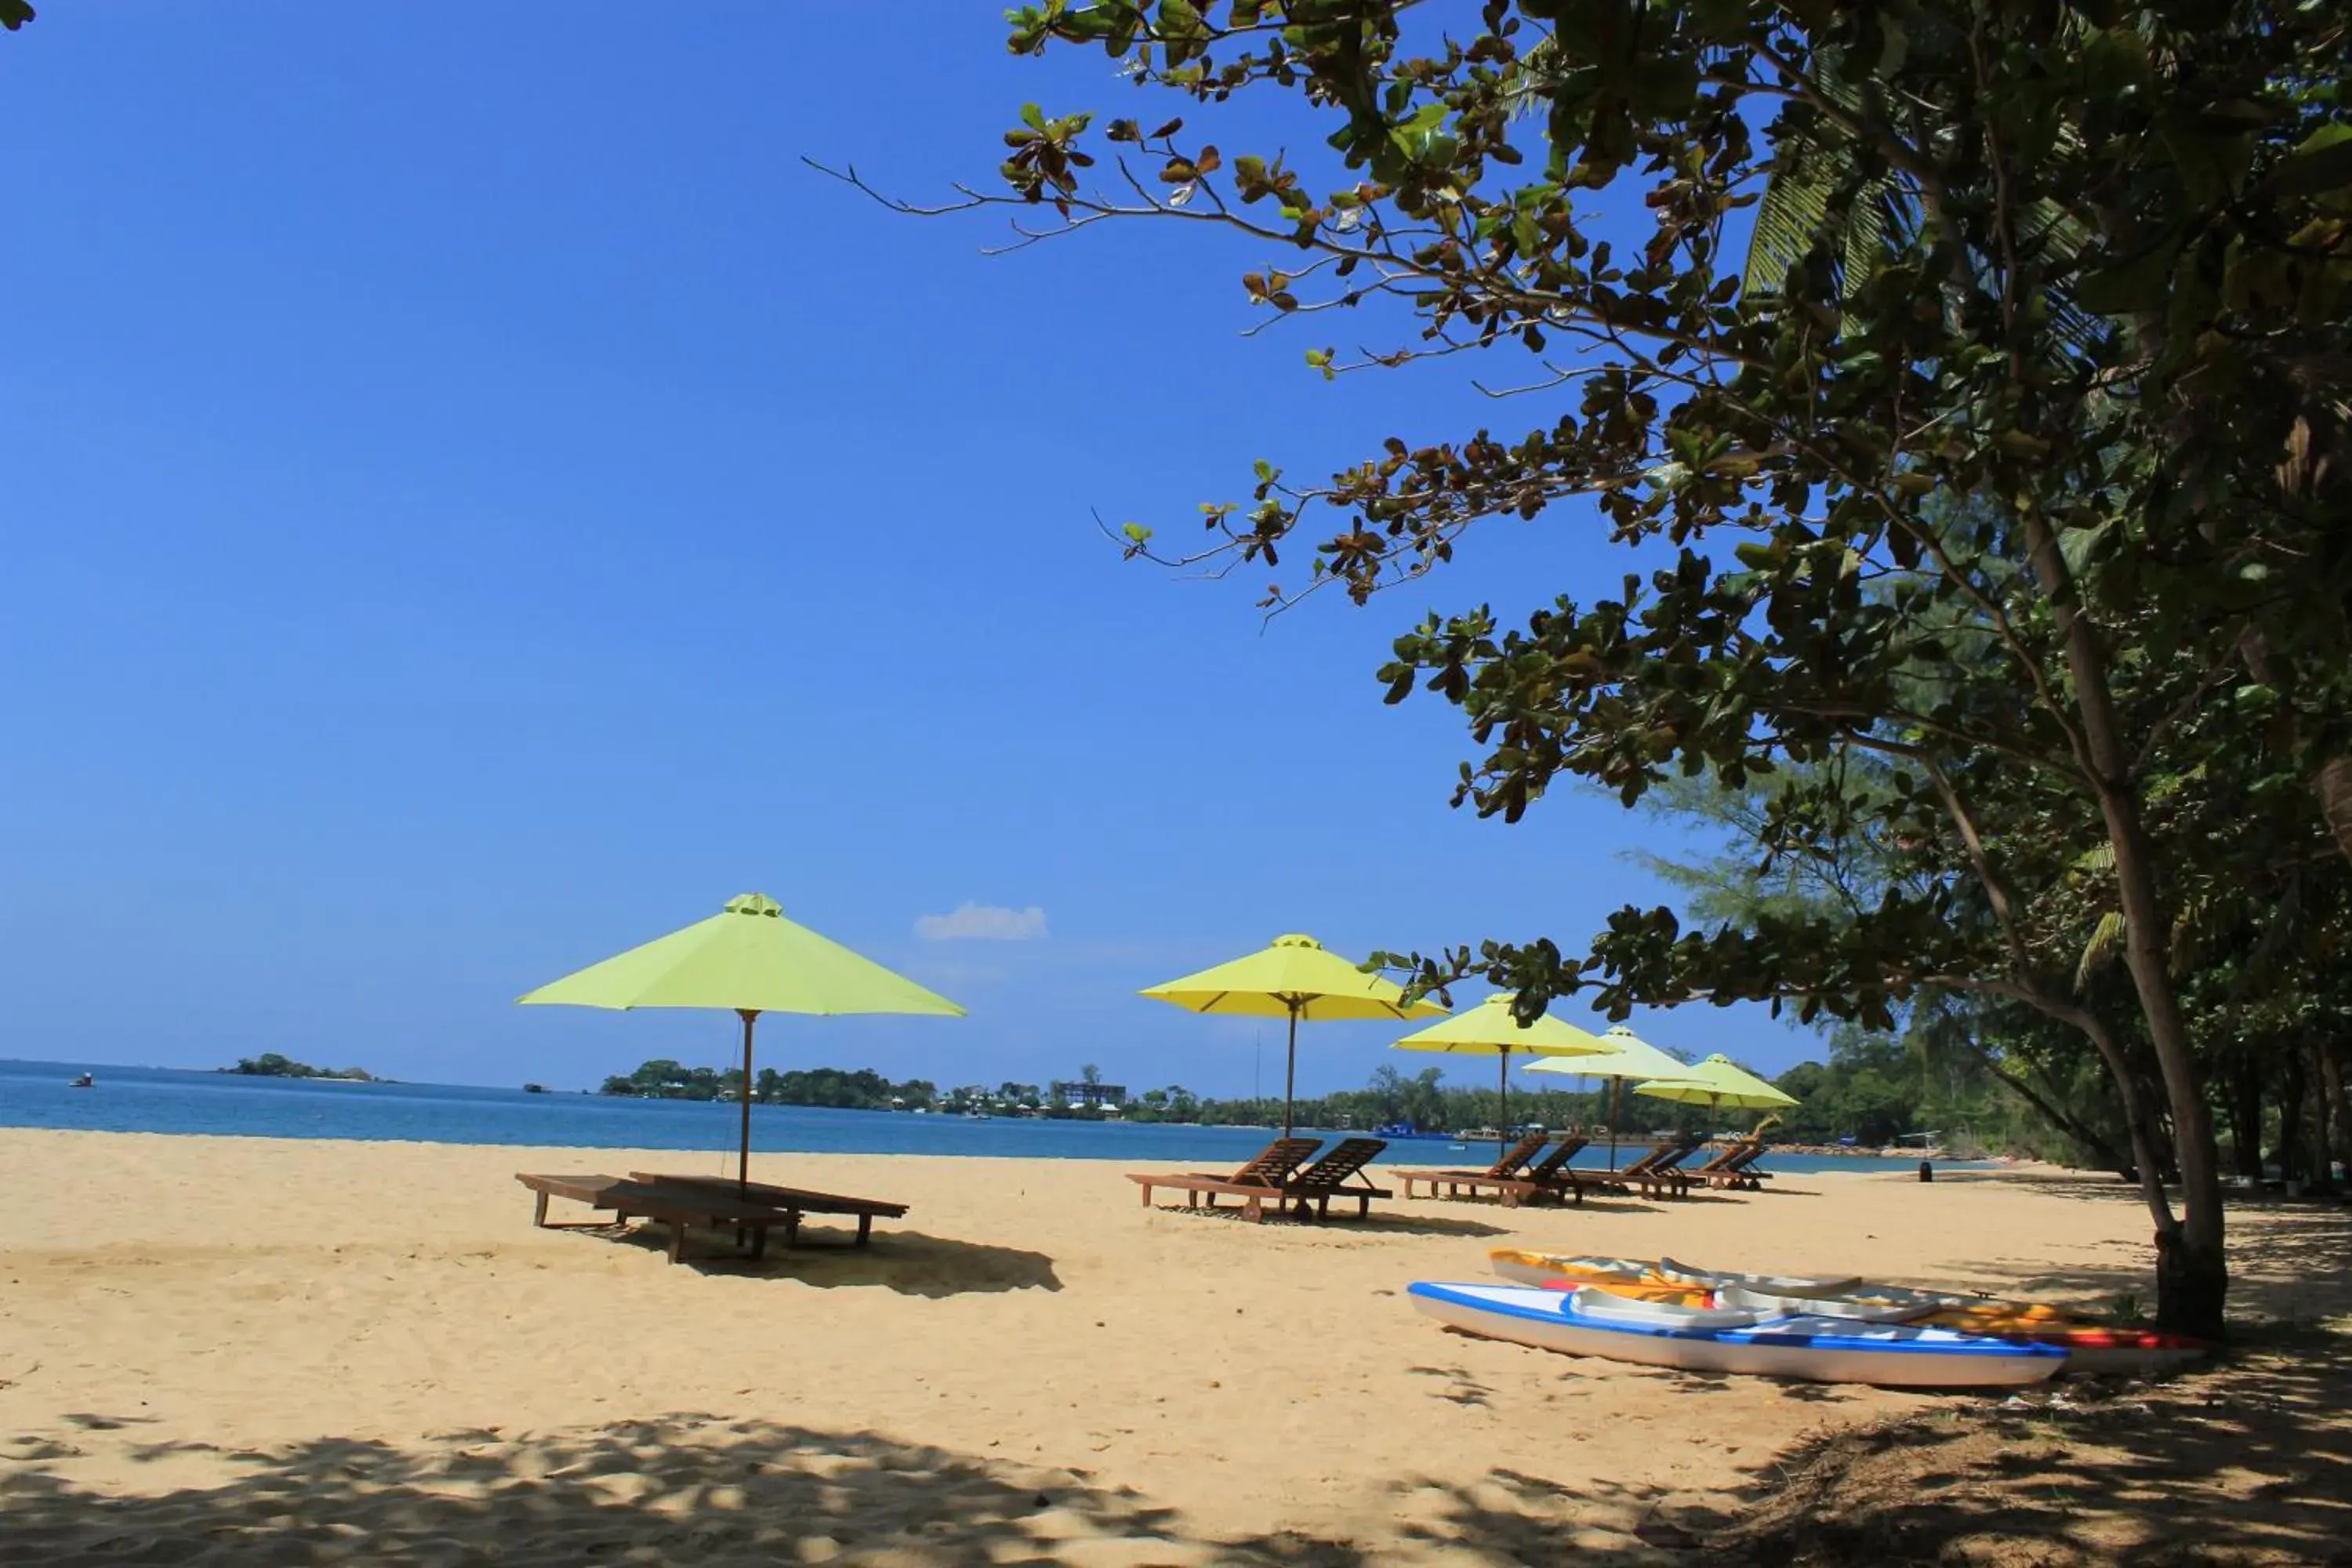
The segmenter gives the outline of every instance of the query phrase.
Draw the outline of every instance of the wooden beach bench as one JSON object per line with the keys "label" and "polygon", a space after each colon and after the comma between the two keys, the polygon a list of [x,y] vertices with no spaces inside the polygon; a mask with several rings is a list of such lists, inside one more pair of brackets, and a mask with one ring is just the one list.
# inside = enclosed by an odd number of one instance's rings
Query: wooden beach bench
{"label": "wooden beach bench", "polygon": [[1246,1218],[1262,1222],[1265,1199],[1282,1200],[1287,1182],[1319,1145],[1319,1140],[1309,1138],[1283,1138],[1275,1140],[1255,1158],[1227,1176],[1205,1173],[1129,1173],[1127,1178],[1141,1186],[1141,1203],[1151,1207],[1154,1190],[1163,1188],[1184,1192],[1187,1207],[1215,1206],[1218,1195],[1240,1197]]}
{"label": "wooden beach bench", "polygon": [[1586,1146],[1587,1140],[1570,1135],[1539,1162],[1529,1163],[1549,1138],[1545,1134],[1535,1134],[1522,1140],[1485,1171],[1441,1170],[1400,1171],[1408,1198],[1415,1196],[1415,1185],[1427,1185],[1430,1198],[1475,1197],[1491,1194],[1503,1206],[1517,1206],[1525,1201],[1570,1196],[1581,1203],[1583,1192],[1567,1170],[1570,1161]]}
{"label": "wooden beach bench", "polygon": [[603,1221],[550,1222],[547,1217],[548,1201],[553,1195],[614,1213],[618,1222],[643,1217],[669,1226],[668,1258],[673,1264],[683,1260],[686,1233],[691,1226],[735,1230],[740,1248],[747,1243],[751,1258],[763,1257],[769,1229],[775,1226],[793,1226],[784,1214],[766,1205],[656,1182],[625,1179],[601,1173],[559,1174],[517,1173],[516,1180],[535,1193],[534,1226],[548,1228],[601,1228]]}
{"label": "wooden beach bench", "polygon": [[798,1245],[800,1222],[804,1215],[855,1216],[856,1224],[856,1246],[870,1245],[872,1224],[876,1218],[900,1219],[908,1212],[908,1205],[887,1201],[816,1192],[755,1182],[741,1184],[725,1176],[683,1175],[632,1172],[633,1180],[729,1198],[740,1197],[773,1209],[782,1215],[787,1247]]}
{"label": "wooden beach bench", "polygon": [[1616,1172],[1576,1172],[1572,1179],[1598,1189],[1630,1194],[1637,1190],[1645,1196],[1685,1197],[1691,1184],[1691,1174],[1677,1168],[1698,1146],[1698,1141],[1685,1139],[1660,1143],[1629,1165]]}
{"label": "wooden beach bench", "polygon": [[1365,1167],[1388,1146],[1383,1139],[1350,1138],[1343,1140],[1283,1185],[1285,1202],[1296,1204],[1298,1216],[1304,1217],[1309,1204],[1314,1205],[1318,1220],[1328,1219],[1331,1199],[1353,1197],[1359,1202],[1359,1218],[1368,1216],[1370,1201],[1392,1197],[1391,1192],[1375,1186],[1365,1173]]}
{"label": "wooden beach bench", "polygon": [[1760,1191],[1762,1180],[1770,1178],[1773,1173],[1756,1168],[1756,1163],[1763,1155],[1766,1146],[1759,1141],[1747,1141],[1689,1173],[1695,1178],[1703,1179],[1711,1186]]}

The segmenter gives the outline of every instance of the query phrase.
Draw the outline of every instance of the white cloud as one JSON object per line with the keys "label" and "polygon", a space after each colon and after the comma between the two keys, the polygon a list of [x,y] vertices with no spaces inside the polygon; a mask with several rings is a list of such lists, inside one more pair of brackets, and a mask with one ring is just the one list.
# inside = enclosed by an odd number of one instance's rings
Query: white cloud
{"label": "white cloud", "polygon": [[1048,935],[1045,910],[1035,905],[1022,909],[985,905],[968,900],[950,914],[919,916],[914,924],[915,935],[929,941],[981,940],[1020,942],[1042,939]]}

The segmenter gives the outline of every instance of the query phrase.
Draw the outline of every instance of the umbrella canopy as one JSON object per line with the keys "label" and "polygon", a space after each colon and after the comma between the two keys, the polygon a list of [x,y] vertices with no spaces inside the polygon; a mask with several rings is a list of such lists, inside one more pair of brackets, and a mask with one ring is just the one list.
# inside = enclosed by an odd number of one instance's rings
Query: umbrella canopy
{"label": "umbrella canopy", "polygon": [[738,1184],[748,1183],[754,1022],[762,1011],[826,1016],[880,1014],[965,1016],[964,1008],[783,917],[779,903],[761,893],[745,893],[730,900],[721,912],[537,988],[517,999],[523,1005],[569,1005],[623,1010],[647,1007],[720,1008],[737,1012],[742,1019],[741,1145]]}
{"label": "umbrella canopy", "polygon": [[1612,1048],[1598,1037],[1547,1012],[1530,1024],[1522,1026],[1512,1012],[1516,993],[1497,993],[1485,999],[1479,1005],[1452,1016],[1393,1042],[1393,1048],[1454,1054],[1494,1056],[1498,1058],[1498,1089],[1502,1102],[1498,1143],[1508,1141],[1507,1070],[1512,1055],[1588,1058],[1610,1054]]}
{"label": "umbrella canopy", "polygon": [[1311,935],[1284,934],[1258,952],[1142,991],[1139,994],[1202,1014],[1288,1018],[1289,1027],[1283,1135],[1292,1133],[1297,1030],[1299,1022],[1410,1018],[1444,1016],[1444,1008],[1424,999],[1407,1003],[1400,987],[1326,950]]}
{"label": "umbrella canopy", "polygon": [[1666,1079],[1691,1073],[1694,1069],[1643,1041],[1624,1026],[1615,1026],[1600,1037],[1607,1055],[1532,1062],[1528,1070],[1623,1080]]}
{"label": "umbrella canopy", "polygon": [[554,1004],[619,1009],[679,1007],[821,1015],[900,1014],[964,1016],[964,1008],[783,917],[778,902],[760,893],[746,893],[729,900],[721,912],[543,985],[518,998],[524,1005]]}
{"label": "umbrella canopy", "polygon": [[1610,1161],[1613,1170],[1617,1152],[1616,1129],[1623,1086],[1627,1080],[1670,1080],[1693,1070],[1681,1062],[1639,1038],[1628,1026],[1613,1026],[1601,1037],[1607,1055],[1538,1061],[1530,1065],[1529,1070],[1557,1072],[1611,1079]]}
{"label": "umbrella canopy", "polygon": [[1678,1077],[1636,1085],[1635,1092],[1676,1102],[1708,1104],[1711,1109],[1724,1107],[1756,1110],[1793,1107],[1799,1101],[1738,1066],[1718,1053],[1692,1067],[1679,1069]]}

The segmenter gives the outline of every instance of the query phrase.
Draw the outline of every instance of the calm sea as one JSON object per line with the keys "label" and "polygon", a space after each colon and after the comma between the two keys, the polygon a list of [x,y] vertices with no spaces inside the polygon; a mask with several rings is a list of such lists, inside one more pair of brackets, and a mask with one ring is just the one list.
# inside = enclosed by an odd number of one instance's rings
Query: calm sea
{"label": "calm sea", "polygon": [[[561,1147],[727,1151],[737,1147],[740,1110],[733,1103],[635,1100],[460,1086],[342,1083],[255,1078],[172,1069],[99,1066],[91,1089],[69,1088],[80,1064],[0,1060],[0,1126],[100,1131]],[[1265,1146],[1267,1129],[950,1117],[761,1105],[753,1108],[752,1134],[756,1150],[1152,1161],[1188,1160],[1236,1165]],[[1466,1148],[1443,1137],[1392,1140],[1387,1158],[1420,1162],[1487,1156],[1491,1144]],[[1768,1163],[1790,1173],[1909,1169],[1916,1161],[1774,1155]],[[1594,1149],[1579,1164],[1606,1164],[1606,1150]]]}

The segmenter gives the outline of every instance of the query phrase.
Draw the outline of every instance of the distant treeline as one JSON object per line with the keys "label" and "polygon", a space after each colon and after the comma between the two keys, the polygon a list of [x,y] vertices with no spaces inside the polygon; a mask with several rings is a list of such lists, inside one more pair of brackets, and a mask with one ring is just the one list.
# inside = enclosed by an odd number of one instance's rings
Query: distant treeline
{"label": "distant treeline", "polygon": [[221,1072],[249,1076],[303,1079],[328,1079],[356,1081],[381,1081],[362,1068],[324,1068],[296,1061],[278,1053],[265,1053],[256,1058],[240,1058],[233,1068],[216,1069]]}
{"label": "distant treeline", "polygon": [[[893,1081],[869,1069],[818,1068],[800,1070],[761,1069],[753,1079],[753,1099],[765,1103],[848,1109],[1223,1125],[1279,1125],[1283,1107],[1279,1098],[1204,1099],[1176,1084],[1131,1094],[1118,1110],[1048,1104],[1046,1090],[1034,1084],[966,1085],[942,1089],[927,1079]],[[1971,1124],[1995,1146],[2005,1146],[2009,1106],[1934,1103],[1895,1045],[1857,1034],[1834,1039],[1829,1063],[1804,1062],[1780,1076],[1777,1084],[1801,1102],[1777,1118],[1773,1135],[1789,1142],[1831,1143],[1848,1137],[1865,1146],[1881,1146],[1920,1125],[1923,1111],[1938,1118],[1929,1125]],[[1446,1086],[1435,1066],[1411,1077],[1382,1064],[1365,1088],[1300,1100],[1294,1110],[1297,1124],[1331,1129],[1406,1128],[1429,1132],[1494,1127],[1505,1114],[1493,1087]],[[603,1094],[661,1099],[731,1100],[740,1096],[740,1069],[690,1068],[665,1058],[604,1080]],[[1607,1093],[1538,1087],[1527,1075],[1515,1075],[1507,1112],[1513,1126],[1601,1126],[1611,1114]],[[1754,1113],[1680,1104],[1633,1094],[1629,1085],[1615,1116],[1619,1128],[1634,1131],[1711,1131],[1751,1125]]]}
{"label": "distant treeline", "polygon": [[[1046,1091],[1039,1086],[1008,1081],[994,1088],[972,1084],[943,1090],[928,1079],[893,1081],[872,1070],[824,1068],[782,1071],[762,1068],[753,1076],[752,1097],[757,1102],[842,1109],[922,1111],[948,1114],[992,1114],[1090,1117],[1100,1112],[1077,1112],[1046,1105]],[[631,1074],[607,1077],[599,1091],[605,1095],[681,1100],[736,1100],[741,1092],[740,1068],[689,1068],[669,1058],[646,1061]],[[1189,1108],[1199,1103],[1186,1090],[1151,1091],[1163,1105],[1172,1091]],[[1138,1114],[1134,1120],[1158,1120]]]}

